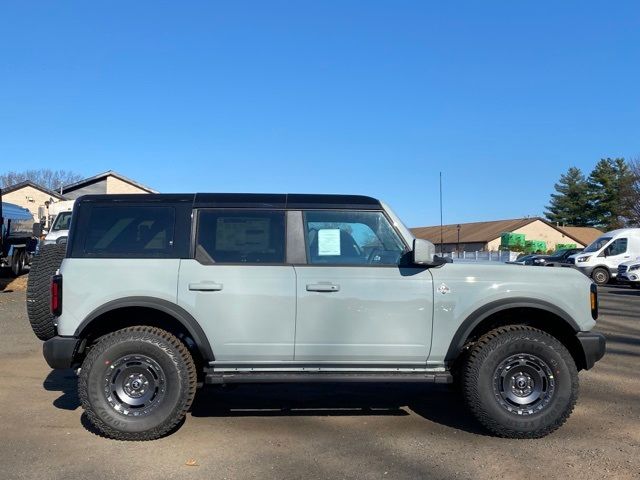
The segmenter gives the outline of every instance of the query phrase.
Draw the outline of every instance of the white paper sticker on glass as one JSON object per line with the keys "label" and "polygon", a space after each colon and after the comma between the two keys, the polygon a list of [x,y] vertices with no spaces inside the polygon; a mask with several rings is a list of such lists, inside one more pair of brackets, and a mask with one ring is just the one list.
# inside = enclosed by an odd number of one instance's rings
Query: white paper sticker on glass
{"label": "white paper sticker on glass", "polygon": [[336,256],[340,255],[340,229],[320,229],[318,232],[318,256]]}

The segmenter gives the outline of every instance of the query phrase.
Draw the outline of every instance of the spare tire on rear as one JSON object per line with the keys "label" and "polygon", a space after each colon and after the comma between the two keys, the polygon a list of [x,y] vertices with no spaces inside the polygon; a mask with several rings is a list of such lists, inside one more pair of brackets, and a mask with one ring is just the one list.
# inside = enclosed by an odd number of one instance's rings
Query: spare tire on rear
{"label": "spare tire on rear", "polygon": [[66,244],[43,245],[34,259],[28,277],[26,298],[28,318],[35,335],[41,340],[47,340],[55,336],[56,332],[54,323],[55,319],[51,312],[50,305],[51,279],[59,268],[66,254]]}

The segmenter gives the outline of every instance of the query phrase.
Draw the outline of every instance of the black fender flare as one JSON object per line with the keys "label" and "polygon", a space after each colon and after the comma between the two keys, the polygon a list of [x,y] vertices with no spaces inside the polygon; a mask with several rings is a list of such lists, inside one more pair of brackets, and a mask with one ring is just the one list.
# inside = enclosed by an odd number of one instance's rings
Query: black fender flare
{"label": "black fender flare", "polygon": [[171,316],[183,326],[189,333],[205,362],[213,361],[214,357],[210,342],[202,328],[195,318],[183,308],[173,303],[166,300],[153,297],[136,296],[122,298],[108,302],[92,311],[80,324],[74,332],[74,336],[78,338],[82,338],[83,334],[95,319],[111,311],[122,308],[131,307],[142,307],[157,310]]}
{"label": "black fender flare", "polygon": [[477,309],[466,318],[458,328],[454,335],[446,355],[445,361],[452,361],[456,359],[462,350],[467,339],[477,326],[490,316],[502,311],[517,308],[529,308],[541,310],[554,314],[560,318],[573,329],[576,333],[580,331],[579,325],[567,312],[553,304],[542,300],[523,297],[514,297],[491,302]]}

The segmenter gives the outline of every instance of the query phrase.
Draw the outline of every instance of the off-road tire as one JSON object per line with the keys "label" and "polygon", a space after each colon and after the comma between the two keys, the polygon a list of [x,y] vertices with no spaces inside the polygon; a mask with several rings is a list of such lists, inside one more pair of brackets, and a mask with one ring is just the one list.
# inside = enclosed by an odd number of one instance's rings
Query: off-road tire
{"label": "off-road tire", "polygon": [[604,285],[608,284],[611,278],[609,271],[606,268],[598,267],[592,271],[591,277],[597,285]]}
{"label": "off-road tire", "polygon": [[[482,336],[471,348],[462,379],[465,400],[472,413],[484,427],[497,436],[511,438],[541,438],[551,433],[563,425],[572,412],[578,397],[579,386],[577,369],[571,354],[557,339],[542,331],[528,326],[514,325],[495,329]],[[551,375],[548,385],[553,384],[553,390],[547,401],[539,410],[524,414],[507,411],[509,406],[496,391],[496,384],[500,383],[499,370],[506,360],[520,355],[538,358],[548,366]]]}
{"label": "off-road tire", "polygon": [[[135,326],[116,331],[104,336],[91,348],[82,365],[78,381],[78,394],[88,419],[100,434],[113,439],[124,440],[151,440],[161,437],[174,429],[184,418],[195,396],[197,381],[196,367],[190,354],[185,345],[173,335],[159,328],[144,326]],[[161,378],[165,378],[163,396],[159,402],[146,413],[141,411],[138,417],[132,409],[126,414],[116,409],[113,404],[113,388],[106,380],[113,372],[113,367],[118,359],[136,357],[136,355],[156,364],[162,372]]]}
{"label": "off-road tire", "polygon": [[51,311],[50,303],[51,287],[51,278],[60,267],[66,252],[66,245],[44,245],[34,258],[28,275],[26,299],[28,318],[35,335],[41,340],[47,340],[55,336],[56,332],[55,325],[55,318]]}

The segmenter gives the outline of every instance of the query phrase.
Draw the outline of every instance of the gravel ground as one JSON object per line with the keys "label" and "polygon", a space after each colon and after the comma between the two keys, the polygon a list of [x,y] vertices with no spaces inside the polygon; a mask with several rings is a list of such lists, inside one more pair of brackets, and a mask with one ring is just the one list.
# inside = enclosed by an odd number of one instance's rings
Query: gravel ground
{"label": "gravel ground", "polygon": [[24,303],[24,292],[17,284],[0,290],[0,479],[61,479],[114,478],[141,479],[349,478],[438,479],[443,478],[503,479],[561,478],[565,479],[640,478],[640,291],[614,287],[601,289],[601,318],[597,328],[608,336],[608,354],[592,371],[580,373],[581,393],[577,408],[565,426],[550,436],[540,440],[505,440],[487,436],[469,415],[457,395],[442,387],[419,385],[356,384],[241,386],[232,389],[216,388],[201,391],[187,420],[174,434],[154,442],[116,442],[95,435],[81,413],[72,371],[50,371],[41,355],[41,344],[28,328]]}

